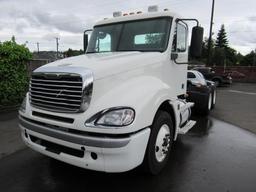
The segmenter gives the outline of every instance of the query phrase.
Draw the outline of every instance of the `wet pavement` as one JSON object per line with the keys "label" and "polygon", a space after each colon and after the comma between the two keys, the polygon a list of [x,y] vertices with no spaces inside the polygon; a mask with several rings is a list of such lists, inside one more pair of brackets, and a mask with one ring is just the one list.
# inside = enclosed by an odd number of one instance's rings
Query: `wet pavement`
{"label": "wet pavement", "polygon": [[112,174],[95,172],[86,170],[58,162],[28,149],[23,150],[6,157],[0,160],[0,191],[7,192],[13,191],[26,192],[56,191],[54,192],[75,191],[120,191],[124,192],[147,191],[149,192],[154,191],[160,192],[165,191],[185,192],[192,191],[199,192],[204,191],[211,192],[231,191],[256,192],[256,135],[239,128],[215,119],[199,118],[196,126],[186,135],[180,136],[173,148],[172,154],[167,166],[163,172],[157,176],[151,176],[144,173],[140,168],[126,173]]}

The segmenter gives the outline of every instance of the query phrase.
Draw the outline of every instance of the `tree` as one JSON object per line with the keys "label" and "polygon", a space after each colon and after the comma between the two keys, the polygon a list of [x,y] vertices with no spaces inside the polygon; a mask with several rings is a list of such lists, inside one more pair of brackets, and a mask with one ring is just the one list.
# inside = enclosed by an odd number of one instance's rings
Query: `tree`
{"label": "tree", "polygon": [[236,50],[230,47],[228,47],[225,49],[226,63],[228,65],[236,65],[238,61],[237,55],[238,55]]}
{"label": "tree", "polygon": [[79,49],[81,50],[73,50],[70,48],[66,51],[62,53],[66,56],[64,57],[69,57],[76,56],[80,55],[84,53],[83,50]]}
{"label": "tree", "polygon": [[219,48],[225,48],[229,47],[228,43],[227,34],[225,30],[225,27],[223,23],[221,26],[221,28],[218,33],[217,36],[216,43],[215,41],[215,46]]}
{"label": "tree", "polygon": [[256,60],[256,54],[255,56],[256,52],[252,51],[248,54],[246,55],[245,55],[241,61],[241,65],[249,66],[253,66],[254,62],[256,63],[255,58]]}
{"label": "tree", "polygon": [[15,105],[19,104],[22,100],[27,90],[28,86],[28,74],[26,69],[26,65],[28,61],[32,56],[29,50],[23,45],[19,45],[16,43],[14,38],[11,39],[13,40],[4,42],[0,42],[0,108],[6,106]]}
{"label": "tree", "polygon": [[[208,55],[208,38],[204,38],[202,48],[202,55],[200,61],[205,62],[207,61]],[[211,52],[213,53],[214,51],[214,47],[215,41],[213,38],[211,41]],[[212,53],[211,56],[210,61],[214,60],[213,59],[213,55]]]}

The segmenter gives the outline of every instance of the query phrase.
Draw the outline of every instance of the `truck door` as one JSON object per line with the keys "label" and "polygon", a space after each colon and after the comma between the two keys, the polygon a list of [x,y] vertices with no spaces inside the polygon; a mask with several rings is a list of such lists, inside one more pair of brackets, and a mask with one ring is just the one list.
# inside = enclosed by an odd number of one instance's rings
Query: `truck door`
{"label": "truck door", "polygon": [[172,48],[172,52],[174,52],[178,54],[177,62],[182,63],[184,63],[188,61],[188,54],[187,43],[187,39],[188,29],[187,24],[181,21],[180,21],[176,23],[176,26],[174,34]]}
{"label": "truck door", "polygon": [[[187,43],[188,29],[187,24],[181,21],[179,21],[175,23],[175,25],[172,46],[172,53],[178,54],[177,55],[176,63],[174,60],[171,60],[173,69],[175,72],[175,79],[171,80],[176,82],[177,95],[181,95],[186,93],[187,75],[187,64],[184,64],[188,62],[188,48]],[[179,64],[179,63],[183,63],[183,64]]]}

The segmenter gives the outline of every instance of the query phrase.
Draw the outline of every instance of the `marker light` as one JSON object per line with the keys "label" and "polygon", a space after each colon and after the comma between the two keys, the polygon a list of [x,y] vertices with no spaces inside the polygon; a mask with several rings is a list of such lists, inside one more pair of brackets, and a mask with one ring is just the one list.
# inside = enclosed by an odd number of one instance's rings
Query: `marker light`
{"label": "marker light", "polygon": [[156,5],[152,5],[154,6],[149,6],[148,8],[148,12],[157,12],[158,10],[158,6]]}
{"label": "marker light", "polygon": [[116,11],[118,12],[113,12],[113,17],[118,17],[122,16],[122,12],[120,11]]}

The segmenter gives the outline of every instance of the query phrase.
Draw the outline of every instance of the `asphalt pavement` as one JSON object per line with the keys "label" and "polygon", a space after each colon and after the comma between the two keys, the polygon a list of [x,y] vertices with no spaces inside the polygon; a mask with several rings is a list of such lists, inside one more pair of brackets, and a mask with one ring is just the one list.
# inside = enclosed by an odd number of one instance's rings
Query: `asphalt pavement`
{"label": "asphalt pavement", "polygon": [[117,174],[112,174],[90,171],[79,168],[56,161],[44,156],[29,149],[23,150],[0,160],[0,189],[4,192],[35,192],[48,192],[53,191],[57,192],[74,191],[111,191],[158,191],[156,192],[169,191],[181,192],[188,191],[208,191],[219,192],[223,191],[256,192],[256,135],[249,132],[224,122],[211,118],[199,118],[196,126],[186,135],[180,136],[174,146],[170,160],[165,170],[159,176],[153,176],[147,175],[139,168],[129,172]]}
{"label": "asphalt pavement", "polygon": [[217,93],[217,101],[215,109],[211,113],[210,115],[216,118],[230,123],[236,125],[240,127],[248,130],[256,134],[256,84],[242,83],[235,83],[231,86],[218,88]]}
{"label": "asphalt pavement", "polygon": [[56,161],[24,147],[24,144],[21,142],[19,130],[17,126],[17,112],[4,113],[0,115],[0,158],[0,192],[27,192],[34,191],[41,192],[90,191],[95,192],[105,190],[110,191],[150,191],[164,192],[166,191],[185,192],[192,191],[199,192],[203,191],[212,192],[231,191],[256,192],[256,135],[252,133],[256,128],[256,115],[255,99],[256,85],[244,84],[236,84],[231,87],[221,88],[218,91],[219,96],[215,110],[211,113],[209,118],[197,117],[193,118],[198,121],[196,125],[188,134],[180,136],[173,147],[171,156],[167,166],[158,176],[151,176],[146,174],[139,168],[129,172],[116,174],[105,173],[90,171]]}
{"label": "asphalt pavement", "polygon": [[11,111],[1,112],[0,115],[0,159],[13,153],[20,150],[25,148],[25,144],[23,142],[21,138],[20,130],[18,126],[18,113],[15,109],[15,111]]}

